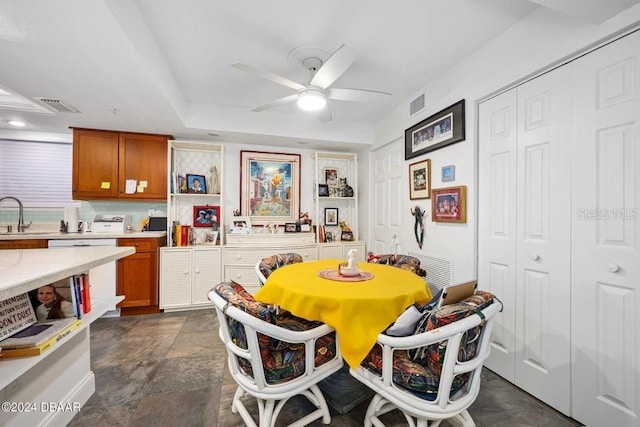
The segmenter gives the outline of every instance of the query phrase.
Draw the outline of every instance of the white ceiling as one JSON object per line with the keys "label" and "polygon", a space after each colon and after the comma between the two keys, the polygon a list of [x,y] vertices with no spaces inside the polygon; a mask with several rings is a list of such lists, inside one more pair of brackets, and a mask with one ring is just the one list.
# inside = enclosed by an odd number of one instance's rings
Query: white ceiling
{"label": "white ceiling", "polygon": [[[446,72],[459,61],[513,25],[537,7],[549,7],[596,23],[631,5],[638,0],[593,0],[590,8],[575,0],[404,0],[399,2],[362,0],[231,0],[3,0],[0,4],[0,89],[30,101],[39,97],[58,99],[78,109],[80,113],[58,113],[26,111],[14,108],[0,108],[0,137],[19,136],[6,121],[18,118],[29,123],[27,131],[35,140],[46,133],[69,139],[69,127],[79,127],[165,133],[184,138],[277,145],[324,142],[324,148],[343,149],[373,143],[373,123],[419,94],[429,81]],[[231,67],[237,60],[305,84],[310,76],[297,59],[287,58],[292,50],[303,45],[330,54],[345,42],[357,55],[354,64],[335,82],[335,86],[389,92],[394,94],[386,104],[367,104],[329,100],[334,120],[322,124],[313,113],[303,113],[292,104],[261,112],[251,112],[251,108],[296,92]]]}

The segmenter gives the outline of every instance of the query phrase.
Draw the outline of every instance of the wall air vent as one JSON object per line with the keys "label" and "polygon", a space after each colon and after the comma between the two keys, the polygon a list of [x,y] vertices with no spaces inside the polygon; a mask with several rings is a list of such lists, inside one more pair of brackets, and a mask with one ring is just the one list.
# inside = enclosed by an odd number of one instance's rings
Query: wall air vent
{"label": "wall air vent", "polygon": [[42,98],[38,97],[34,99],[36,99],[48,107],[57,112],[62,113],[79,113],[80,111],[74,107],[69,104],[65,103],[58,99],[50,98]]}
{"label": "wall air vent", "polygon": [[425,108],[425,94],[422,94],[410,102],[410,117]]}

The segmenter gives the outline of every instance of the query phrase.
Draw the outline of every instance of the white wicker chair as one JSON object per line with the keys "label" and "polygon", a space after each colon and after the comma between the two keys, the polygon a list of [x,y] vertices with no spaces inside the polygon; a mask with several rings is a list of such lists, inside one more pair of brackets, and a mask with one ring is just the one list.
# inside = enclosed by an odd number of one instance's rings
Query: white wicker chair
{"label": "white wicker chair", "polygon": [[[394,337],[380,334],[377,341],[377,363],[382,366],[381,373],[373,369],[362,366],[349,370],[352,375],[377,393],[366,411],[364,426],[384,426],[378,417],[397,408],[402,411],[410,426],[438,426],[442,420],[449,419],[465,426],[476,426],[467,409],[477,398],[480,388],[480,376],[484,360],[489,356],[489,341],[495,316],[502,308],[502,304],[495,298],[493,303],[469,316],[429,331],[405,337]],[[436,369],[425,368],[421,373],[427,372],[431,388],[430,393],[420,393],[406,385],[414,373],[410,370],[416,366],[410,358],[411,352],[424,351],[428,348],[438,353],[440,362]],[[414,381],[419,377],[422,385],[426,384],[424,376],[414,375]],[[466,345],[475,345],[471,338],[478,344],[472,353]],[[467,356],[460,362],[458,354]],[[428,364],[426,359],[422,359],[422,363]],[[467,331],[474,336],[465,335]],[[446,340],[446,347],[441,346]],[[400,385],[404,381],[404,386]]]}
{"label": "white wicker chair", "polygon": [[[220,326],[219,333],[227,349],[229,369],[238,386],[232,401],[232,412],[240,415],[247,426],[273,427],[279,414],[289,398],[300,394],[305,396],[317,409],[295,422],[290,426],[303,426],[321,417],[323,424],[329,424],[331,419],[328,407],[317,383],[340,369],[343,364],[334,330],[325,324],[313,323],[288,315],[295,324],[293,329],[299,329],[297,321],[312,325],[311,329],[301,330],[294,330],[265,321],[251,313],[251,309],[248,305],[269,311],[269,307],[253,300],[247,305],[234,303],[238,294],[232,291],[226,300],[217,290],[219,285],[208,293],[209,299],[214,303]],[[273,359],[282,360],[293,354],[298,358],[296,364],[288,362],[288,375],[275,374],[283,365],[275,366],[266,362],[262,359],[275,351],[280,351],[279,357]],[[257,399],[259,420],[257,424],[241,399],[246,393]],[[322,357],[321,353],[328,347],[316,348],[327,344],[328,335],[334,340],[331,347],[335,354],[333,358]],[[251,298],[243,289],[239,292],[241,298]],[[234,284],[227,284],[227,290],[240,285]],[[265,335],[268,341],[265,346]],[[279,349],[272,349],[274,345]]]}

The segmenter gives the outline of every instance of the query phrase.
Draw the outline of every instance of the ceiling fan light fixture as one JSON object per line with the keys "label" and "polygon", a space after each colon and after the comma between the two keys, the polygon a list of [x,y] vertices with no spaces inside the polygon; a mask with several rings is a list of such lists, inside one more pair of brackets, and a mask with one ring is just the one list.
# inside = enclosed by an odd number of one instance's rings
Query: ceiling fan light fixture
{"label": "ceiling fan light fixture", "polygon": [[299,93],[299,96],[297,102],[298,107],[306,111],[317,111],[325,107],[327,103],[326,97],[324,93],[320,90],[314,89],[305,89]]}

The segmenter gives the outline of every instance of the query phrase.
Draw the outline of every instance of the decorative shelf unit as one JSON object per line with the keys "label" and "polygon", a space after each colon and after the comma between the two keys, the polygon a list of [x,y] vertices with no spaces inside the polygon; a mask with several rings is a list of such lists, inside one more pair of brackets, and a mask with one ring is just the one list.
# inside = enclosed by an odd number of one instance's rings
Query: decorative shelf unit
{"label": "decorative shelf unit", "polygon": [[[224,189],[223,181],[224,173],[224,146],[206,142],[178,140],[170,140],[168,146],[168,175],[169,181],[167,203],[167,215],[168,247],[175,246],[173,235],[173,226],[174,222],[193,227],[193,239],[197,245],[205,242],[207,231],[212,231],[213,227],[194,227],[194,206],[218,206],[217,220],[219,245],[223,244],[224,239],[223,226],[224,217],[223,213]],[[186,178],[188,174],[200,175],[205,177],[207,193],[203,194],[181,193],[179,187],[177,176]],[[213,165],[217,170],[219,192],[212,194],[210,188]]]}
{"label": "decorative shelf unit", "polygon": [[[314,177],[314,224],[316,224],[316,236],[319,247],[319,258],[336,257],[341,250],[342,252],[341,258],[345,258],[347,249],[358,248],[360,261],[365,258],[364,243],[358,241],[358,221],[357,154],[349,153],[321,152],[314,152],[313,157],[315,170]],[[325,212],[327,208],[332,209],[337,209],[337,222],[344,221],[351,228],[353,235],[353,241],[341,241],[341,229],[339,225],[326,225],[325,220]],[[327,182],[327,172],[335,169],[337,174],[338,186],[336,187]],[[340,187],[339,180],[346,177],[347,183],[353,190],[353,196],[345,196],[344,188]],[[320,235],[320,226],[324,226],[325,233],[330,232],[333,238],[332,242],[323,242]],[[320,196],[319,185],[328,185],[329,196]]]}

